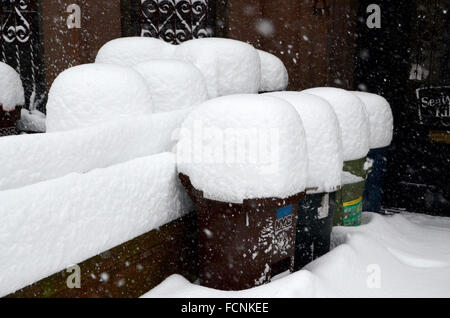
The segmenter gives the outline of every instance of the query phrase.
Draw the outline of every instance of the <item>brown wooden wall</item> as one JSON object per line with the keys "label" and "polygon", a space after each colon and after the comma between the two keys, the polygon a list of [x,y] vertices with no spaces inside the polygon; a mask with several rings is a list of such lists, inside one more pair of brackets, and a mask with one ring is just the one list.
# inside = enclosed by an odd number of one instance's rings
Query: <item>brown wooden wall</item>
{"label": "brown wooden wall", "polygon": [[[93,62],[100,47],[108,41],[121,36],[121,24],[120,1],[90,0],[62,0],[58,1],[50,0],[42,0],[42,27],[47,85],[50,87],[53,81],[59,73],[72,66]],[[81,29],[69,29],[66,23],[69,15],[66,11],[69,4],[78,4],[81,9]]]}
{"label": "brown wooden wall", "polygon": [[355,32],[358,2],[357,0],[285,0],[281,1],[267,0],[228,0],[225,6],[227,10],[219,10],[227,13],[226,22],[226,36],[231,38],[249,42],[255,46],[279,56],[288,68],[290,79],[289,89],[298,90],[316,86],[334,86],[353,89],[354,54],[355,50]]}

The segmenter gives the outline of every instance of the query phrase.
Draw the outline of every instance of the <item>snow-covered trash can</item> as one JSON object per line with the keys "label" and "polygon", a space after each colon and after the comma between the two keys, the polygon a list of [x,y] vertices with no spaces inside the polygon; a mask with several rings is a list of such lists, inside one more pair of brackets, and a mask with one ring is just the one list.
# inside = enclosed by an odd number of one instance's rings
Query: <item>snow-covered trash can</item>
{"label": "snow-covered trash can", "polygon": [[367,177],[364,193],[364,211],[374,212],[378,213],[381,212],[382,187],[383,185],[388,153],[393,136],[393,116],[391,108],[387,100],[380,95],[363,92],[354,92],[364,103],[367,112],[369,116],[370,128],[370,150],[368,156],[373,162],[371,170]]}
{"label": "snow-covered trash can", "polygon": [[299,202],[304,197],[308,161],[305,134],[301,119],[292,105],[282,99],[261,95],[232,95],[207,101],[194,109],[182,125],[177,146],[178,175],[195,205],[198,227],[198,238],[199,276],[201,285],[222,290],[239,290],[249,288],[269,282],[272,276],[289,269],[293,270],[296,224]]}
{"label": "snow-covered trash can", "polygon": [[0,62],[0,137],[5,136],[18,134],[17,123],[20,119],[21,114],[21,110],[25,103],[23,86],[19,74],[11,67],[5,63]]}
{"label": "snow-covered trash can", "polygon": [[85,64],[70,68],[58,75],[51,87],[47,104],[46,132],[62,131],[91,126],[117,119],[123,119],[150,114],[153,112],[151,93],[145,80],[139,73],[131,68],[112,64]]}
{"label": "snow-covered trash can", "polygon": [[357,226],[361,224],[361,218],[363,206],[363,193],[365,184],[365,180],[369,168],[367,164],[367,155],[369,151],[369,142],[370,132],[368,115],[362,101],[352,93],[342,89],[327,87],[309,89],[303,91],[323,98],[329,102],[333,108],[337,116],[339,123],[343,148],[343,158],[344,162],[342,176],[342,187],[336,194],[336,211],[334,221],[334,225],[353,226]]}
{"label": "snow-covered trash can", "polygon": [[300,203],[297,227],[295,262],[295,270],[298,270],[315,259],[327,253],[330,248],[330,238],[332,230],[335,204],[330,205],[330,197],[333,204],[335,200],[335,192],[340,188],[343,163],[342,144],[340,136],[339,123],[336,115],[331,105],[324,99],[314,95],[301,92],[289,92],[270,93],[266,95],[278,97],[290,102],[295,108],[301,117],[306,135],[309,163],[306,196]]}
{"label": "snow-covered trash can", "polygon": [[284,91],[287,87],[289,83],[289,79],[288,72],[283,62],[276,56],[268,52],[260,50],[257,50],[261,61],[261,84],[258,92],[267,92]]}

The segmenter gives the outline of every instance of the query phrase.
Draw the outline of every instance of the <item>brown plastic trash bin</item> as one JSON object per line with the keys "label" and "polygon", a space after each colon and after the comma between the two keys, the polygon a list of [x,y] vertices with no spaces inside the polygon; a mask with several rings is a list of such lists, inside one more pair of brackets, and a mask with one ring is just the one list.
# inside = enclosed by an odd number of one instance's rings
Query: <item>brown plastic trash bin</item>
{"label": "brown plastic trash bin", "polygon": [[179,173],[180,179],[194,203],[197,217],[198,235],[199,279],[202,286],[223,290],[240,290],[249,288],[269,282],[273,276],[290,269],[293,272],[296,230],[299,202],[305,196],[303,192],[285,199],[271,198],[244,200],[242,204],[229,203],[211,200],[203,197],[203,192],[198,190],[193,187],[188,176]]}
{"label": "brown plastic trash bin", "polygon": [[16,135],[18,134],[17,123],[20,119],[21,115],[21,111],[22,107],[18,106],[16,106],[14,110],[10,111],[7,111],[3,110],[3,108],[1,104],[0,105],[0,137],[12,135]]}

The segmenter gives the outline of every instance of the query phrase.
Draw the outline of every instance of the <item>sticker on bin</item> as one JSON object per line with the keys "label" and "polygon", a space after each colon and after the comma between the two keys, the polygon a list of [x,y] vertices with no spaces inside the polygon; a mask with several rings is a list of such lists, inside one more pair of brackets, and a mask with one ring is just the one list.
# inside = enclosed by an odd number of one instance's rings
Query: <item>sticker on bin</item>
{"label": "sticker on bin", "polygon": [[327,218],[329,214],[329,195],[328,193],[324,195],[322,199],[321,205],[318,210],[318,218],[321,219]]}
{"label": "sticker on bin", "polygon": [[362,202],[363,198],[359,196],[359,198],[352,201],[344,202],[343,205],[343,217],[344,215],[343,224],[345,226],[359,226],[361,223]]}
{"label": "sticker on bin", "polygon": [[292,205],[289,205],[278,209],[277,212],[277,220],[282,219],[288,216],[292,215],[293,211],[293,209]]}

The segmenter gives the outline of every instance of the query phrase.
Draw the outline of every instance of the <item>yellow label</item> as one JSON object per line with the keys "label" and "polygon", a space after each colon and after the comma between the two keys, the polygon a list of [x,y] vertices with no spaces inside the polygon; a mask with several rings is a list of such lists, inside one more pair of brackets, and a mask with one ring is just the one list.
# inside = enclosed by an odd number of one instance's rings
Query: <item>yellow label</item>
{"label": "yellow label", "polygon": [[363,196],[359,197],[359,198],[352,201],[346,202],[343,203],[343,205],[344,207],[351,206],[355,205],[361,202],[363,198],[361,197]]}

